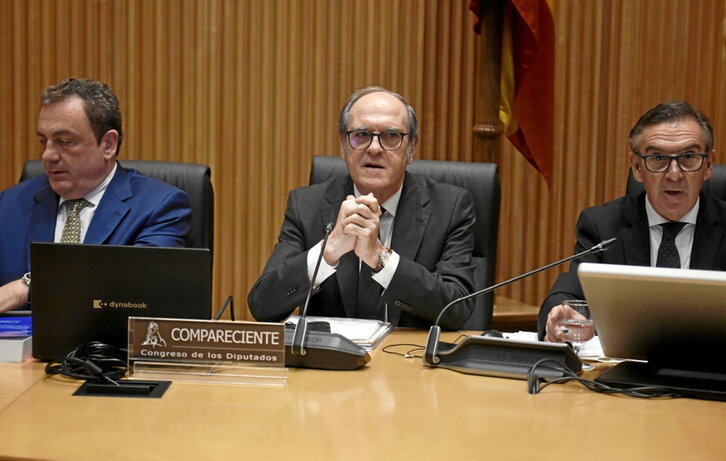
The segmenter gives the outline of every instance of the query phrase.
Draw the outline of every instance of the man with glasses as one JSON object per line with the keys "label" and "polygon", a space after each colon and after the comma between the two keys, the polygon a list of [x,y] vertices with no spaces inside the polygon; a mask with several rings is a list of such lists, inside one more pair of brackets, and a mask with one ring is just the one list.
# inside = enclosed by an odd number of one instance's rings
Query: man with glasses
{"label": "man with glasses", "polygon": [[582,261],[632,265],[717,270],[726,270],[726,235],[723,230],[723,224],[726,220],[726,203],[701,192],[703,182],[711,176],[716,154],[712,127],[706,117],[684,101],[673,101],[656,106],[641,117],[630,132],[630,147],[629,158],[634,178],[644,186],[645,191],[638,196],[625,196],[603,205],[581,211],[576,230],[576,252],[589,248],[603,240],[616,237],[617,241],[608,251],[589,256],[572,264],[569,271],[560,275],[540,310],[538,328],[540,337],[548,341],[561,342],[564,336],[557,325],[561,319],[573,316],[561,302],[567,299],[583,299],[584,295],[577,277],[577,265]]}
{"label": "man with glasses", "polygon": [[[325,182],[291,191],[279,240],[262,274],[249,293],[248,300],[251,311],[256,319],[266,321],[281,321],[304,303],[329,224],[330,230],[307,313],[311,315],[382,319],[398,326],[427,328],[434,322],[441,309],[450,301],[473,291],[474,267],[472,262],[474,213],[472,199],[466,190],[406,173],[406,166],[413,161],[418,139],[418,128],[415,112],[402,96],[379,87],[370,87],[355,92],[341,110],[338,127],[342,153],[349,174]],[[444,328],[460,328],[471,313],[472,305],[464,303],[449,310],[441,323]]]}

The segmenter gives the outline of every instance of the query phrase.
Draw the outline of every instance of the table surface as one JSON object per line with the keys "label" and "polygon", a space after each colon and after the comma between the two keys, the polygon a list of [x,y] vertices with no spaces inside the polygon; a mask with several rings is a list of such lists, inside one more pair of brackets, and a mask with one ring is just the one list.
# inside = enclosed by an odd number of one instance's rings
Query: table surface
{"label": "table surface", "polygon": [[[352,372],[290,369],[287,386],[282,389],[218,384],[173,383],[162,399],[91,397],[72,396],[80,382],[44,375],[42,363],[0,364],[0,458],[91,460],[224,459],[368,459],[572,459],[576,457],[600,460],[726,460],[726,403],[691,399],[647,400],[593,393],[574,383],[549,386],[536,396],[528,394],[523,380],[479,376],[423,366],[422,361],[384,353],[381,345],[366,368]],[[424,344],[426,331],[395,331],[383,344]],[[443,338],[453,340],[457,333],[446,333]]]}
{"label": "table surface", "polygon": [[523,302],[497,295],[496,294],[494,304],[491,328],[501,331],[516,331],[520,330],[529,331],[536,331],[537,327],[537,319],[539,311],[539,306],[530,305]]}

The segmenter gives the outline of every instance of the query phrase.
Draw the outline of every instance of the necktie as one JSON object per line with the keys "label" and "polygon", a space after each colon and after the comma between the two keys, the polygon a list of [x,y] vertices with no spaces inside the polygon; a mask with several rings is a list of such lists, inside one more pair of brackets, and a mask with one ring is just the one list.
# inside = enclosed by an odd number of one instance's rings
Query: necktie
{"label": "necktie", "polygon": [[383,319],[383,303],[381,298],[382,286],[375,281],[372,277],[373,273],[371,268],[361,260],[361,266],[359,274],[358,287],[358,292],[356,317],[367,319]]}
{"label": "necktie", "polygon": [[[366,319],[375,319],[384,320],[384,304],[381,298],[383,287],[372,278],[373,273],[371,268],[361,260],[360,267],[358,285],[357,308],[356,317]],[[382,213],[385,214],[385,210],[381,209]]]}
{"label": "necktie", "polygon": [[68,200],[66,205],[68,212],[65,224],[63,230],[60,243],[81,243],[81,232],[80,211],[85,207],[91,203],[83,198],[80,199]]}
{"label": "necktie", "polygon": [[657,257],[656,267],[661,267],[680,268],[680,257],[675,244],[675,239],[677,235],[685,225],[687,223],[681,222],[668,222],[661,224],[663,234]]}

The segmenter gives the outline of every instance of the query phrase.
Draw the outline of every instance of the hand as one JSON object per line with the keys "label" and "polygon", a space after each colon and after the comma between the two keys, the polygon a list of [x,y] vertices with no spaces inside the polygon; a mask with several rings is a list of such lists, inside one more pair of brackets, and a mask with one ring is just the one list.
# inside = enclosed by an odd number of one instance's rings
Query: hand
{"label": "hand", "polygon": [[375,268],[378,264],[380,255],[385,248],[379,239],[380,218],[382,214],[381,209],[376,198],[371,194],[358,197],[355,202],[360,206],[356,210],[358,216],[350,221],[353,225],[349,228],[349,232],[357,236],[356,243],[354,249],[356,255],[371,268]]}
{"label": "hand", "polygon": [[349,215],[353,213],[357,205],[354,196],[349,195],[341,205],[334,228],[331,232],[325,249],[324,256],[325,262],[332,266],[338,265],[339,258],[350,251],[355,247],[356,239],[356,235],[349,235],[345,230],[345,221]]}
{"label": "hand", "polygon": [[327,263],[331,265],[336,265],[342,256],[352,250],[367,264],[371,267],[377,266],[380,253],[384,248],[378,239],[379,220],[381,213],[380,207],[376,199],[372,194],[356,198],[350,194],[342,204],[333,230],[330,235],[324,256]]}
{"label": "hand", "polygon": [[550,342],[563,342],[566,340],[566,336],[561,330],[559,325],[561,321],[567,318],[580,318],[584,319],[585,317],[571,308],[560,304],[552,308],[547,317],[545,341]]}
{"label": "hand", "polygon": [[0,286],[0,313],[15,309],[22,306],[27,302],[29,293],[29,288],[22,279],[20,279],[7,283],[6,285]]}

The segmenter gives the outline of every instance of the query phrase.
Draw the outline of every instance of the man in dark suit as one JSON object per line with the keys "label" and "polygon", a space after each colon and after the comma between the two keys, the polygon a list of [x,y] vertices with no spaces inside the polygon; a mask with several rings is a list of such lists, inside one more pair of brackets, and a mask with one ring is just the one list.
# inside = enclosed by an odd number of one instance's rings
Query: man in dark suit
{"label": "man in dark suit", "polygon": [[191,206],[186,193],[160,181],[120,167],[116,160],[123,136],[118,100],[109,87],[102,83],[83,79],[69,79],[48,87],[42,95],[37,131],[47,175],[34,178],[0,192],[0,313],[26,304],[31,280],[29,262],[30,242],[58,242],[98,244],[168,246],[184,246],[190,226]]}
{"label": "man in dark suit", "polygon": [[711,176],[716,154],[712,128],[707,118],[684,101],[674,101],[656,106],[641,117],[631,131],[629,157],[634,178],[643,184],[645,191],[637,196],[625,196],[608,203],[581,211],[577,224],[575,252],[580,252],[612,237],[618,240],[606,252],[592,255],[572,264],[569,271],[560,275],[540,309],[538,324],[538,335],[546,340],[558,342],[564,340],[558,324],[561,319],[573,315],[561,302],[567,299],[583,299],[584,295],[577,276],[577,266],[583,261],[616,264],[719,270],[726,270],[726,239],[724,233],[726,218],[726,203],[701,192],[703,182]]}
{"label": "man in dark suit", "polygon": [[[312,315],[385,319],[395,325],[426,328],[432,324],[441,310],[448,302],[473,291],[474,269],[472,261],[474,212],[471,197],[465,190],[409,174],[405,169],[413,159],[418,138],[415,112],[402,96],[379,87],[369,87],[354,93],[342,109],[339,121],[339,136],[348,174],[325,183],[291,191],[279,240],[261,275],[249,293],[248,300],[251,311],[256,319],[264,321],[281,321],[304,303],[328,225],[332,227],[325,249],[307,314]],[[447,312],[441,323],[444,328],[460,328],[471,314],[472,304],[462,303]]]}

